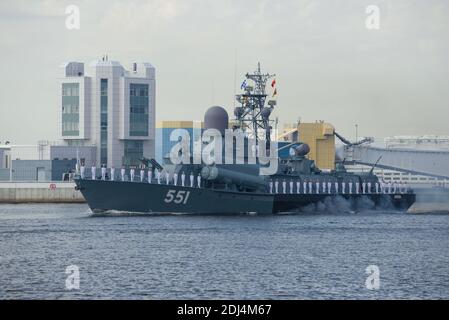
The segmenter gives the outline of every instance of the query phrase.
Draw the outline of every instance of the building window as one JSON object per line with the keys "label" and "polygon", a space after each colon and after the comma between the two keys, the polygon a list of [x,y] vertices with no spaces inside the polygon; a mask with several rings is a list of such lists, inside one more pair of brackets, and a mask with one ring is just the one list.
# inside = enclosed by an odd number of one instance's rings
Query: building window
{"label": "building window", "polygon": [[61,107],[62,114],[62,136],[79,136],[79,83],[62,83],[62,109]]}
{"label": "building window", "polygon": [[147,97],[148,95],[148,87],[146,84],[145,87],[141,87],[139,91],[139,96],[143,97]]}
{"label": "building window", "polygon": [[101,88],[100,105],[101,112],[100,121],[100,158],[101,164],[107,165],[107,159],[108,161],[107,155],[108,133],[108,124],[107,120],[108,116],[108,79],[101,79],[100,88]]}
{"label": "building window", "polygon": [[108,94],[108,80],[106,79],[101,79],[101,96],[107,96]]}
{"label": "building window", "polygon": [[143,156],[143,141],[141,140],[125,140],[124,143],[124,150],[123,165],[128,166],[135,166],[141,164],[140,160]]}
{"label": "building window", "polygon": [[148,84],[130,84],[130,97],[129,116],[130,126],[129,136],[148,136],[149,132],[149,101],[148,92],[149,88]]}

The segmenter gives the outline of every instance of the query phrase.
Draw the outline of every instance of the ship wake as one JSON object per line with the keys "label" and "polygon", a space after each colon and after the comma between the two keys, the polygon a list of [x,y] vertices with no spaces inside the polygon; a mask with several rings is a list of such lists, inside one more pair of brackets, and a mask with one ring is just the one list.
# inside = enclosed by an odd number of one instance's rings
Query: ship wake
{"label": "ship wake", "polygon": [[293,211],[290,213],[325,213],[338,214],[357,213],[376,212],[378,211],[395,213],[400,211],[396,210],[390,198],[383,198],[377,203],[376,203],[368,197],[362,197],[355,199],[347,199],[338,195],[337,197],[328,197],[321,201],[304,206]]}
{"label": "ship wake", "polygon": [[188,213],[169,213],[147,212],[136,212],[132,211],[110,210],[105,210],[103,211],[94,211],[90,213],[90,217],[136,217],[157,216],[165,216],[169,215],[173,216],[184,215],[188,215]]}

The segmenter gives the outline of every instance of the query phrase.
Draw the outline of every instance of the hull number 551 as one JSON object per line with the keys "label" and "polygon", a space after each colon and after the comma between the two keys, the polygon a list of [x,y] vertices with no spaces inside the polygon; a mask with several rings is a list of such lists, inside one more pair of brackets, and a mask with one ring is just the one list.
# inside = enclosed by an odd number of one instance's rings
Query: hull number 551
{"label": "hull number 551", "polygon": [[167,193],[164,200],[167,203],[172,203],[172,202],[176,204],[186,204],[188,200],[190,193],[190,191],[185,191],[181,190],[177,191],[172,189],[167,192]]}

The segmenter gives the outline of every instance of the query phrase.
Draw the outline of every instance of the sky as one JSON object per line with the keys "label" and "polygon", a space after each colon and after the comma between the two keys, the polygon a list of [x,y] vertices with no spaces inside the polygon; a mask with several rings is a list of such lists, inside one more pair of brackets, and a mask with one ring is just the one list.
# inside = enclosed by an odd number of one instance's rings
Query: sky
{"label": "sky", "polygon": [[[60,108],[60,91],[57,85],[60,64],[65,61],[79,61],[87,64],[107,53],[110,60],[120,61],[128,69],[134,61],[151,62],[156,68],[156,120],[201,120],[207,107],[220,104],[232,115],[234,96],[244,78],[244,74],[255,70],[260,61],[263,71],[276,74],[278,96],[275,115],[281,124],[302,121],[324,120],[333,124],[339,133],[353,139],[357,123],[359,136],[385,137],[395,135],[449,134],[449,0],[288,0],[246,1],[170,0],[99,0],[95,1],[31,0],[1,0],[0,8],[0,143],[8,140],[15,144],[32,144],[40,140],[59,140],[58,115]],[[80,9],[80,29],[66,29],[66,8],[74,4]],[[365,23],[372,15],[365,10],[371,5],[379,7],[379,29],[369,29]]]}

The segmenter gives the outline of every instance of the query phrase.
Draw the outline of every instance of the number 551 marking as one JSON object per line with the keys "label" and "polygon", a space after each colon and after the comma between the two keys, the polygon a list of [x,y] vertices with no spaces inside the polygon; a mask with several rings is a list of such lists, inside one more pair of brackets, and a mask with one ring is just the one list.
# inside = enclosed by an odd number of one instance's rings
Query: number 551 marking
{"label": "number 551 marking", "polygon": [[176,204],[186,204],[188,200],[190,193],[190,191],[185,191],[179,190],[181,191],[175,192],[177,191],[172,189],[168,191],[164,200],[166,203],[170,203],[173,202]]}

